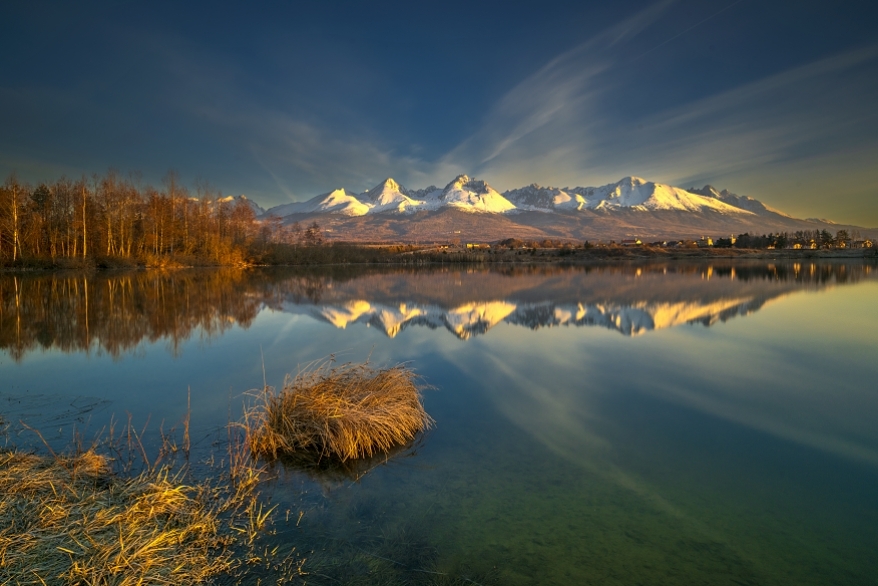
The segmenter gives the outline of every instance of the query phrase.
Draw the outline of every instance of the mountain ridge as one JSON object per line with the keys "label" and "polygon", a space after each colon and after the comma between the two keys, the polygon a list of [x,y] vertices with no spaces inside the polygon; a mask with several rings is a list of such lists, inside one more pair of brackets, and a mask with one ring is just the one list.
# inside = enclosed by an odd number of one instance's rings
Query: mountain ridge
{"label": "mountain ridge", "polygon": [[465,211],[487,213],[513,213],[519,211],[562,212],[590,210],[608,210],[629,209],[641,211],[672,210],[698,212],[710,210],[728,214],[744,214],[771,209],[752,198],[731,194],[725,190],[720,192],[709,186],[699,190],[693,188],[688,190],[631,176],[625,177],[616,182],[598,187],[544,187],[534,184],[500,193],[483,180],[460,174],[440,190],[433,186],[420,190],[409,190],[391,178],[386,179],[370,190],[357,194],[341,188],[318,195],[304,202],[294,202],[269,208],[264,215],[283,217],[293,214],[322,213],[338,213],[350,216],[359,216],[378,213],[410,213],[422,210],[435,211],[443,207],[454,207]]}
{"label": "mountain ridge", "polygon": [[833,223],[827,220],[797,219],[748,196],[717,189],[710,185],[686,189],[633,176],[600,187],[556,187],[533,184],[500,193],[485,181],[461,173],[443,188],[434,186],[413,190],[390,178],[359,194],[340,188],[316,196],[306,201],[284,204],[270,208],[258,217],[280,217],[285,224],[317,221],[326,231],[326,238],[356,241],[445,241],[459,239],[490,241],[513,237],[527,239],[603,240],[633,238],[654,241],[710,236],[716,238],[746,233],[757,234],[804,230],[861,230],[864,236],[878,237],[878,230]]}

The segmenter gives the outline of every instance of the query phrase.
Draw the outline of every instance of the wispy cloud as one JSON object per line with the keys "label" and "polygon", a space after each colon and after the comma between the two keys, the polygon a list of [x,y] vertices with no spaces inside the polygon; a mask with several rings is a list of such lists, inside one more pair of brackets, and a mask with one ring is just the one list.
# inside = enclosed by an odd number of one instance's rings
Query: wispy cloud
{"label": "wispy cloud", "polygon": [[[669,4],[661,2],[552,60],[500,98],[485,118],[484,123],[441,160],[442,166],[469,168],[503,189],[534,181],[562,186],[607,183],[630,173],[682,185],[711,182],[753,195],[795,214],[831,216],[863,208],[878,185],[878,167],[862,162],[878,159],[878,78],[874,77],[878,46],[863,47],[809,63],[708,96],[682,91],[680,104],[669,109],[623,118],[610,107],[617,98],[650,91],[640,80],[640,45],[635,46],[637,34],[655,23]],[[827,201],[825,187],[834,183],[837,197]],[[872,212],[871,222],[878,225],[878,212]],[[861,213],[846,220],[865,221]],[[632,49],[639,58],[630,58]]]}
{"label": "wispy cloud", "polygon": [[495,177],[494,181],[508,185],[558,174],[569,175],[576,170],[576,161],[586,157],[594,144],[600,121],[598,101],[607,90],[607,80],[602,78],[620,60],[614,49],[632,39],[657,21],[673,2],[666,0],[655,4],[583,42],[555,58],[518,84],[497,102],[489,112],[480,128],[442,158],[441,166],[455,166]]}
{"label": "wispy cloud", "polygon": [[632,167],[652,178],[687,184],[705,181],[726,183],[740,191],[747,191],[793,213],[830,216],[839,210],[839,199],[828,200],[824,191],[827,181],[835,186],[835,196],[841,195],[854,205],[878,186],[878,169],[863,160],[878,160],[878,115],[872,105],[878,100],[878,82],[872,74],[878,60],[878,46],[871,46],[823,59],[633,122],[627,126],[638,139],[627,144],[607,139],[593,165],[620,171]]}

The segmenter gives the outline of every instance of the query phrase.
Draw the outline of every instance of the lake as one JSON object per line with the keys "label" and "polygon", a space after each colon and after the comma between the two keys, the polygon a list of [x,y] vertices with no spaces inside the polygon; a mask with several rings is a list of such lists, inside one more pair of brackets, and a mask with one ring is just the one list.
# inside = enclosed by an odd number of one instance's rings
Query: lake
{"label": "lake", "polygon": [[222,447],[224,425],[239,416],[245,390],[282,385],[286,374],[332,355],[337,362],[369,360],[378,366],[407,362],[430,386],[423,398],[436,427],[406,449],[353,471],[307,471],[279,467],[265,494],[278,506],[277,533],[266,539],[307,558],[308,584],[877,584],[878,564],[878,270],[873,262],[661,262],[582,267],[544,266],[296,269],[279,268],[0,275],[0,411],[9,444],[39,447],[42,443],[19,422],[37,428],[52,447],[69,444],[75,432],[86,439],[128,419],[149,438],[180,424],[190,400],[194,451],[201,460]]}

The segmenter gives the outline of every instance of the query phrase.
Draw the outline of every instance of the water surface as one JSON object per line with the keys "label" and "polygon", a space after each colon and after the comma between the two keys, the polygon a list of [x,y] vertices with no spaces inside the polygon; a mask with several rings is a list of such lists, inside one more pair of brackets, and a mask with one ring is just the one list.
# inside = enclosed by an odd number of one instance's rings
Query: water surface
{"label": "water surface", "polygon": [[21,444],[33,439],[18,421],[40,428],[48,442],[67,443],[73,431],[96,433],[113,418],[168,427],[181,421],[190,394],[195,448],[207,454],[225,423],[239,413],[242,392],[268,383],[277,386],[298,366],[335,354],[340,361],[370,359],[379,365],[408,361],[435,389],[425,393],[425,405],[438,424],[410,450],[356,478],[287,470],[268,488],[282,513],[275,541],[308,554],[309,583],[652,584],[875,584],[878,573],[878,406],[877,273],[871,264],[747,262],[493,269],[441,267],[425,270],[269,269],[0,276],[0,414],[9,425],[9,441]]}

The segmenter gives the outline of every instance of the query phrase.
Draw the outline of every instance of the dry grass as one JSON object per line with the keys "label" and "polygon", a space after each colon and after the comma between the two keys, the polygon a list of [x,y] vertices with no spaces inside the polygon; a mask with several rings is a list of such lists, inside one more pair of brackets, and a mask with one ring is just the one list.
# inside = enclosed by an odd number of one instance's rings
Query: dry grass
{"label": "dry grass", "polygon": [[313,457],[318,461],[328,457],[344,461],[360,458],[368,458],[406,444],[432,425],[433,421],[423,408],[418,376],[403,364],[378,370],[368,363],[335,365],[331,361],[305,369],[292,378],[288,376],[280,393],[267,386],[257,394],[255,403],[247,412],[246,423],[249,430],[249,442],[252,452],[259,457],[276,458],[280,456]]}
{"label": "dry grass", "polygon": [[[14,450],[0,450],[0,584],[73,584],[111,586],[198,584],[228,575],[242,583],[257,566],[282,571],[285,582],[302,575],[303,560],[291,554],[277,565],[276,549],[258,553],[256,537],[265,528],[273,511],[262,506],[257,490],[264,472],[254,464],[253,456],[289,456],[319,464],[335,462],[349,475],[409,448],[416,436],[433,422],[422,406],[418,377],[403,365],[376,370],[367,363],[335,366],[331,360],[288,378],[279,394],[265,386],[240,426],[230,426],[227,471],[214,478],[194,480],[162,463],[189,452],[188,415],[184,421],[183,450],[162,432],[162,448],[151,464],[131,421],[121,439],[110,439],[102,451],[116,454],[112,460],[93,449],[80,449],[73,455],[37,455]],[[132,473],[136,461],[141,462],[142,473]],[[114,473],[110,466],[122,467],[122,473]]]}
{"label": "dry grass", "polygon": [[0,584],[86,584],[90,585],[179,584],[202,583],[215,576],[231,572],[246,563],[237,547],[251,543],[271,512],[262,509],[255,496],[259,472],[239,470],[234,482],[185,484],[167,468],[154,469],[130,478],[111,474],[108,459],[90,450],[74,456],[42,456],[14,451],[0,451]]}

